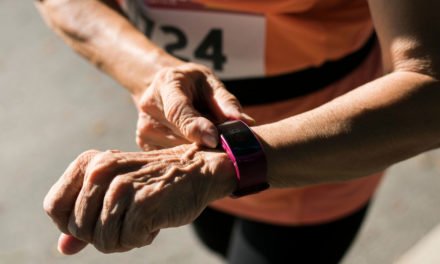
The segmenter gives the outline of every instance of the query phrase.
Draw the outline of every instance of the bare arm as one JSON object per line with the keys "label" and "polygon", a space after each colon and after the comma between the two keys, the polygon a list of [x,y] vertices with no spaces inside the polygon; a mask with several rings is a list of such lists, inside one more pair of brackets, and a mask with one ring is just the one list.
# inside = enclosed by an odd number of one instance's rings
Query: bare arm
{"label": "bare arm", "polygon": [[[283,187],[344,180],[364,176],[439,145],[440,124],[435,120],[440,113],[437,101],[440,95],[438,78],[440,74],[440,53],[436,50],[440,45],[438,38],[440,27],[435,21],[436,11],[440,6],[438,2],[426,0],[415,3],[409,0],[370,0],[371,11],[380,41],[388,74],[312,111],[271,124],[254,128],[267,145],[270,183],[274,186]],[[71,46],[111,75],[136,95],[142,92],[151,81],[153,75],[161,68],[168,65],[176,65],[180,62],[150,42],[118,13],[96,0],[42,0],[39,4],[40,9],[48,22]]]}
{"label": "bare arm", "polygon": [[[234,96],[229,93],[211,70],[203,66],[191,63],[185,63],[167,53],[151,42],[115,9],[114,0],[38,0],[37,5],[46,21],[71,47],[128,89],[134,97],[139,112],[136,136],[136,141],[142,149],[149,150],[192,142],[211,147],[215,147],[217,143],[217,132],[215,126],[206,116],[218,121],[229,119],[241,119],[249,123],[253,121],[249,116],[243,114],[239,103]],[[198,112],[199,106],[204,107],[203,113]],[[110,8],[112,2],[114,8]]]}
{"label": "bare arm", "polygon": [[369,3],[384,55],[384,59],[388,74],[316,109],[275,123],[255,128],[256,132],[265,141],[269,160],[269,182],[275,187],[301,186],[316,183],[331,182],[357,178],[383,169],[395,163],[439,146],[440,142],[440,123],[437,119],[440,115],[440,83],[438,79],[440,75],[440,41],[439,37],[440,29],[436,14],[440,7],[440,3],[436,1],[386,0],[370,0]]}
{"label": "bare arm", "polygon": [[166,67],[179,65],[183,63],[152,43],[140,32],[135,28],[116,10],[110,7],[115,7],[113,0],[38,0],[37,6],[48,25],[62,37],[66,43],[92,63],[111,76],[129,90],[135,97],[139,97],[152,81],[154,75],[161,69]]}
{"label": "bare arm", "polygon": [[[440,55],[437,50],[440,45],[440,26],[436,18],[440,2],[428,0],[369,0],[375,24],[381,43],[387,68],[390,73],[316,109],[272,124],[255,127],[255,131],[265,143],[269,165],[269,183],[274,187],[288,187],[346,180],[364,176],[427,150],[438,147],[440,143],[440,107],[438,102],[440,97]],[[73,234],[82,241],[63,235],[59,241],[60,251],[71,254],[79,251],[86,245],[84,241],[91,242],[100,250],[106,252],[124,251],[151,243],[159,229],[188,223],[211,201],[231,193],[235,187],[234,170],[225,153],[199,150],[188,146],[148,153],[93,152],[94,157],[88,152],[80,156],[53,187],[45,199],[45,209],[62,231]],[[120,21],[115,32],[102,25],[106,18],[94,25],[89,25],[93,29],[101,25],[103,32],[97,33],[112,36],[128,33],[128,38],[133,37],[133,43],[126,43],[128,48],[107,49],[109,53],[127,51],[132,58],[141,53],[150,62],[154,62],[148,51],[158,50],[143,37],[131,30],[121,30],[125,27],[132,27],[118,17],[115,21]],[[82,45],[81,37],[77,48],[82,52],[104,60],[102,67],[111,74],[115,69],[100,52],[92,49],[100,46],[108,48],[106,43],[101,43],[98,37],[93,41],[94,45]],[[88,10],[96,4],[103,13],[116,14],[93,0],[77,0],[74,5],[81,19],[80,10]],[[131,171],[123,177],[116,177],[119,171],[111,167],[139,164],[141,169]],[[135,190],[133,183],[137,186],[134,195],[122,195],[130,198],[135,206],[129,210],[124,208],[125,200],[119,198],[123,191]],[[141,229],[120,228],[121,217],[132,212],[133,217],[124,217],[124,223]],[[69,31],[69,20],[59,18],[63,22],[64,34]],[[136,40],[152,48],[142,52],[142,47],[135,46]],[[105,204],[100,216],[96,204]],[[68,11],[59,6],[58,15]],[[184,149],[193,149],[186,155],[181,155]],[[97,231],[92,229],[100,218]],[[154,72],[150,66],[144,66],[147,71]],[[127,63],[142,63],[129,59]],[[155,163],[156,160],[171,161]],[[50,16],[56,22],[56,16]],[[122,206],[114,206],[120,202]]]}

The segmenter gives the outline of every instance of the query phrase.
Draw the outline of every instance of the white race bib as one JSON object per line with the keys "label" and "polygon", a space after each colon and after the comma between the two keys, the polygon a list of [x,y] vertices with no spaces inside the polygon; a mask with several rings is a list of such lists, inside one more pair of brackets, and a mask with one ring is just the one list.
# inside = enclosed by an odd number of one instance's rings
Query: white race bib
{"label": "white race bib", "polygon": [[138,0],[144,3],[138,5],[136,10],[144,21],[143,31],[150,39],[171,54],[182,59],[205,65],[213,69],[220,78],[230,79],[265,76],[265,20],[263,16],[251,14],[232,13],[202,9],[195,9],[185,8],[185,4],[171,5],[146,5],[143,0]]}

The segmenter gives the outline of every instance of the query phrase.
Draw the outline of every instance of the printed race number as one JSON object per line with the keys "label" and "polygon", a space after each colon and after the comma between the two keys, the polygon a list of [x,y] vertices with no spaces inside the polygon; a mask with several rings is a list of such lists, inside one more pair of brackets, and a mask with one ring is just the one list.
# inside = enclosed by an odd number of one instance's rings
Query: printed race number
{"label": "printed race number", "polygon": [[155,8],[145,7],[143,15],[145,25],[143,29],[144,34],[171,54],[183,60],[203,64],[214,70],[219,77],[229,79],[264,76],[264,69],[265,22],[263,17],[255,15],[216,12],[201,10],[182,10],[163,8]]}
{"label": "printed race number", "polygon": [[[223,54],[223,46],[222,29],[212,29],[202,41],[199,45],[194,52],[193,57],[197,59],[204,60],[208,62],[212,62],[212,66],[214,70],[219,71],[223,71],[223,65],[227,60],[226,55]],[[185,61],[189,61],[189,59],[178,55],[177,52],[186,48],[188,44],[187,38],[184,32],[182,32],[179,28],[171,26],[163,26],[159,29],[161,29],[163,33],[175,37],[175,41],[164,45],[164,49],[169,53]]]}
{"label": "printed race number", "polygon": [[216,70],[221,71],[223,70],[223,64],[227,61],[227,57],[222,53],[222,29],[212,29],[205,38],[200,44],[197,48],[194,53],[196,59],[212,60],[213,64],[213,68]]}

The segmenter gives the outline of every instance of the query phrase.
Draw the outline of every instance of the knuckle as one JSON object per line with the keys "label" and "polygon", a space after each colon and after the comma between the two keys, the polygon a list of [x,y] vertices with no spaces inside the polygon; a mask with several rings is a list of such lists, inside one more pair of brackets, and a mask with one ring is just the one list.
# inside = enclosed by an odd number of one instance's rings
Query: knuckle
{"label": "knuckle", "polygon": [[180,66],[177,68],[181,71],[174,75],[180,77],[186,76],[194,81],[197,80],[202,80],[206,78],[207,76],[211,76],[212,74],[211,70],[207,67],[206,66],[194,63],[187,63],[185,64]]}
{"label": "knuckle", "polygon": [[170,67],[165,67],[161,68],[156,74],[157,79],[158,78],[162,78],[167,75],[171,70],[172,72],[172,68]]}
{"label": "knuckle", "polygon": [[79,155],[79,158],[82,159],[88,158],[95,155],[96,154],[100,152],[100,151],[94,149],[91,149],[87,150],[83,152]]}
{"label": "knuckle", "polygon": [[160,69],[159,69],[155,75],[154,78],[157,79],[163,79],[165,75],[166,75],[169,70],[169,68],[168,67],[164,67]]}
{"label": "knuckle", "polygon": [[174,68],[163,68],[157,72],[156,76],[155,76],[158,81],[163,82],[171,82],[182,75],[182,71],[178,69]]}
{"label": "knuckle", "polygon": [[90,149],[90,150],[85,151],[80,154],[77,159],[78,162],[81,163],[85,163],[89,161],[96,155],[101,151],[99,151],[94,149]]}
{"label": "knuckle", "polygon": [[[114,178],[110,184],[105,195],[104,201],[102,207],[102,212],[106,212],[111,214],[115,214],[114,209],[118,208],[117,204],[123,203],[124,197],[128,197],[133,189],[133,184],[130,178],[123,175],[121,175]],[[103,226],[108,225],[108,221],[105,217],[101,219]]]}
{"label": "knuckle", "polygon": [[174,68],[170,68],[163,73],[163,77],[165,82],[171,82],[181,77],[182,77],[183,73],[182,71]]}
{"label": "knuckle", "polygon": [[63,224],[65,220],[65,212],[66,208],[63,205],[60,200],[55,198],[51,195],[47,194],[43,201],[43,209],[46,214],[61,228],[64,228]]}
{"label": "knuckle", "polygon": [[86,177],[86,181],[90,183],[98,183],[105,178],[107,173],[113,171],[117,168],[119,160],[113,151],[107,151],[96,154],[87,167]]}
{"label": "knuckle", "polygon": [[115,177],[112,182],[111,182],[109,187],[108,192],[112,193],[112,195],[119,194],[125,192],[128,188],[132,186],[130,179],[129,179],[123,175],[121,175],[116,177]]}
{"label": "knuckle", "polygon": [[195,69],[205,74],[211,74],[211,70],[206,66],[201,64],[191,63],[186,63],[187,67],[191,69]]}
{"label": "knuckle", "polygon": [[92,149],[90,150],[85,151],[78,156],[71,165],[73,165],[82,169],[87,167],[89,163],[100,151]]}
{"label": "knuckle", "polygon": [[56,204],[53,199],[49,196],[47,195],[44,199],[43,204],[43,208],[47,215],[48,215],[52,218],[54,218],[57,214],[57,208]]}
{"label": "knuckle", "polygon": [[94,157],[91,162],[93,164],[96,166],[96,165],[108,162],[110,160],[114,157],[114,153],[110,151],[103,151],[105,152],[101,152],[94,156]]}

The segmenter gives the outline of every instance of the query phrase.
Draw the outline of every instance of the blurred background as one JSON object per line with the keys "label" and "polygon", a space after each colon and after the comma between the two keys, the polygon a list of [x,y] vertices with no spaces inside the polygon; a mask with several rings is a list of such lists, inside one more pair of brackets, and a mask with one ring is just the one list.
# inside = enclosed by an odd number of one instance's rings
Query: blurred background
{"label": "blurred background", "polygon": [[[0,5],[0,222],[0,263],[197,263],[212,264],[221,263],[220,259],[206,251],[196,240],[189,227],[162,230],[153,245],[121,254],[103,255],[90,247],[77,255],[68,257],[60,255],[56,250],[58,232],[42,209],[43,198],[50,187],[74,158],[82,151],[93,148],[102,150],[117,149],[128,151],[137,150],[134,140],[136,113],[128,93],[76,55],[56,37],[44,24],[31,1],[1,0]],[[343,263],[392,263],[406,252],[440,222],[439,204],[440,200],[440,152],[434,151],[401,163],[391,168],[376,195],[366,221],[356,241]]]}

